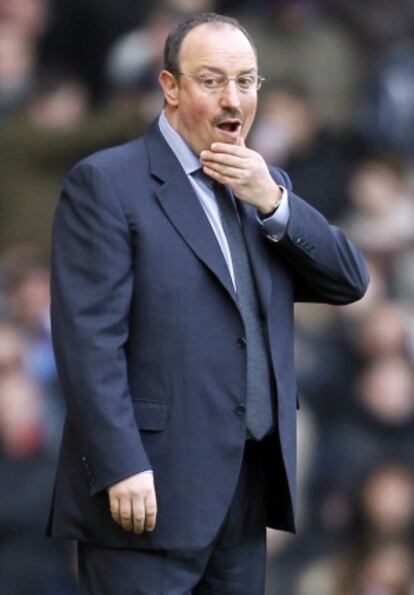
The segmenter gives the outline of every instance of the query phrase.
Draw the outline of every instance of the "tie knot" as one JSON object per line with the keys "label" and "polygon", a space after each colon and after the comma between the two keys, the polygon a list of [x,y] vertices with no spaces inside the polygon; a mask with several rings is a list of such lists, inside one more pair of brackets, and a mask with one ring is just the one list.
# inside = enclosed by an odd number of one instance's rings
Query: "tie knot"
{"label": "tie knot", "polygon": [[228,188],[224,185],[216,181],[213,181],[213,188],[216,193],[219,193],[230,194],[230,192]]}
{"label": "tie knot", "polygon": [[208,184],[211,188],[211,186],[213,182],[212,178],[205,174],[202,168],[203,167],[201,167],[193,172],[192,171],[192,176],[197,179],[202,181],[206,184]]}
{"label": "tie knot", "polygon": [[216,197],[218,203],[221,210],[223,209],[223,201],[225,205],[224,208],[227,210],[231,210],[237,213],[237,208],[231,190],[226,186],[212,179],[211,177],[204,173],[202,167],[201,167],[192,173],[193,177],[197,179],[210,189],[212,189]]}

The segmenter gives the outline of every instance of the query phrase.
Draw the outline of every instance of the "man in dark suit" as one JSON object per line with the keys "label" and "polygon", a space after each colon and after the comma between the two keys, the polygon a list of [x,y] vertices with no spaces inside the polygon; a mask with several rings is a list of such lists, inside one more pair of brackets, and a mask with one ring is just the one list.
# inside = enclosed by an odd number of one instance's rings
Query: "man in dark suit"
{"label": "man in dark suit", "polygon": [[165,110],[143,139],[87,157],[68,176],[56,213],[53,238],[52,305],[53,336],[59,372],[68,410],[49,526],[50,535],[78,540],[80,580],[84,593],[122,595],[172,594],[257,595],[264,593],[265,525],[294,532],[297,394],[293,356],[293,305],[295,300],[345,304],[361,298],[369,280],[360,251],[323,217],[293,193],[289,179],[280,169],[268,167],[260,155],[246,147],[244,141],[254,119],[260,82],[255,49],[246,31],[234,20],[209,13],[177,26],[166,42],[165,67],[159,76],[165,99]]}

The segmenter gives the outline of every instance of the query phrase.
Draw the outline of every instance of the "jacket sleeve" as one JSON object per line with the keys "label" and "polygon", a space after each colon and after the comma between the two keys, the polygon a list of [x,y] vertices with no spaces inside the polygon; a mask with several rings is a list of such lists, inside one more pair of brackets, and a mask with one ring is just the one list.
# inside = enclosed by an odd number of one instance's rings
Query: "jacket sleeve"
{"label": "jacket sleeve", "polygon": [[369,284],[369,273],[362,253],[352,242],[348,240],[340,229],[331,225],[321,214],[293,192],[291,181],[285,172],[272,168],[271,172],[277,182],[283,184],[288,190],[290,215],[286,233],[280,241],[274,244],[278,257],[287,264],[294,281],[296,301],[329,303],[339,305],[349,304],[362,298]]}
{"label": "jacket sleeve", "polygon": [[76,437],[80,461],[92,478],[90,490],[91,496],[122,479],[151,468],[142,444],[135,420],[128,386],[125,347],[128,338],[129,316],[133,284],[132,254],[127,221],[109,180],[103,171],[93,163],[81,162],[68,174],[54,219],[52,245],[51,294],[52,334],[59,375],[68,410],[68,421]]}

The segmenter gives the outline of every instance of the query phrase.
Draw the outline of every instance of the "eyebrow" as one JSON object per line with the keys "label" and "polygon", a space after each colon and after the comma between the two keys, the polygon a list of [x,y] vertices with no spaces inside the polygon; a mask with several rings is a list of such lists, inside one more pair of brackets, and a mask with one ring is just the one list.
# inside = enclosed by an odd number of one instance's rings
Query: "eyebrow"
{"label": "eyebrow", "polygon": [[[227,74],[221,69],[216,67],[204,65],[202,65],[198,70],[199,73],[204,70],[207,70],[213,73],[217,73],[218,74],[227,76]],[[257,71],[257,67],[250,67],[252,68],[247,68],[237,73],[238,76],[245,74],[253,73]]]}

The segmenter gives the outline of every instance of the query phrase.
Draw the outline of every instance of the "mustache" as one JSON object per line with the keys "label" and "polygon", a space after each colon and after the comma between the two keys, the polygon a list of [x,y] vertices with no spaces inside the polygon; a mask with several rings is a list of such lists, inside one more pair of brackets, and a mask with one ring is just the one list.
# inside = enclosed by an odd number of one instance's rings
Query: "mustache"
{"label": "mustache", "polygon": [[234,120],[236,119],[242,121],[243,119],[243,115],[240,109],[230,109],[229,110],[225,110],[223,111],[213,119],[212,124],[214,125],[218,125],[225,121],[229,120],[230,119]]}

